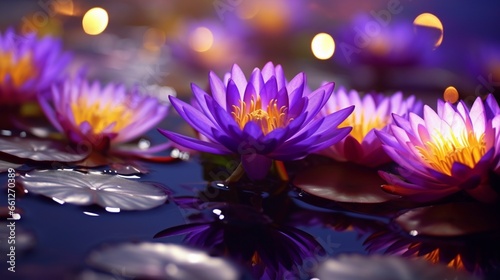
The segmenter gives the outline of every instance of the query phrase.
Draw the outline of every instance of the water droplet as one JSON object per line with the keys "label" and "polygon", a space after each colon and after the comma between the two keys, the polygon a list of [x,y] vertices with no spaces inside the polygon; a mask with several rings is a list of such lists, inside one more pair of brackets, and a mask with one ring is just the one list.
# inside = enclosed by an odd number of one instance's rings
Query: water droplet
{"label": "water droplet", "polygon": [[62,205],[63,203],[64,205],[65,201],[57,198],[56,197],[52,197],[53,200],[58,203]]}
{"label": "water droplet", "polygon": [[8,130],[0,130],[0,134],[4,136],[12,136],[12,131]]}
{"label": "water droplet", "polygon": [[105,210],[112,213],[118,213],[120,212],[120,208],[112,207],[106,207]]}
{"label": "water droplet", "polygon": [[140,139],[138,143],[139,150],[140,149],[145,150],[149,148],[150,148],[151,144],[152,143],[148,140],[146,139]]}
{"label": "water droplet", "polygon": [[89,216],[98,216],[100,215],[92,212],[90,212],[84,211],[83,213]]}

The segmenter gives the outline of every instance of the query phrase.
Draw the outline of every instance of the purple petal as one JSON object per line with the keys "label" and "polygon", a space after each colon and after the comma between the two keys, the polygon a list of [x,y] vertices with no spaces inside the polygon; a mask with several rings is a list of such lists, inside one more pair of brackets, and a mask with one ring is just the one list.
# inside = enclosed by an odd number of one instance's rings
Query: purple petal
{"label": "purple petal", "polygon": [[[195,84],[191,84],[191,88],[197,103],[203,112],[205,116],[211,120],[214,125],[218,126],[212,114],[212,113],[208,107],[207,103],[206,98],[212,100],[212,97],[211,97]],[[170,100],[172,100],[172,97],[169,97]]]}
{"label": "purple petal", "polygon": [[233,106],[239,107],[241,106],[240,101],[241,101],[240,96],[240,92],[239,94],[238,89],[235,83],[231,78],[228,82],[227,89],[227,96],[226,100],[227,104],[226,109],[229,113],[233,111]]}
{"label": "purple petal", "polygon": [[214,100],[225,110],[226,108],[226,88],[223,83],[215,73],[211,72],[210,71],[209,77],[209,81],[211,90],[211,94]]}
{"label": "purple petal", "polygon": [[216,154],[230,154],[231,152],[223,146],[219,144],[207,142],[192,138],[179,134],[162,129],[158,129],[159,132],[172,141],[187,148],[200,151],[205,152]]}
{"label": "purple petal", "polygon": [[269,81],[271,78],[275,76],[275,69],[274,64],[270,61],[265,64],[265,65],[262,69],[262,76],[265,82]]}
{"label": "purple petal", "polygon": [[262,155],[254,154],[247,155],[242,155],[241,160],[243,167],[246,172],[247,176],[252,180],[260,180],[265,178],[271,167],[272,163],[272,159]]}
{"label": "purple petal", "polygon": [[253,121],[250,121],[246,123],[243,129],[243,135],[245,138],[249,138],[251,140],[256,141],[262,137],[263,137],[263,132],[261,128],[258,124]]}
{"label": "purple petal", "polygon": [[231,71],[231,78],[235,83],[238,89],[238,91],[240,94],[240,99],[243,99],[243,94],[245,91],[247,85],[247,81],[245,76],[243,72],[240,67],[236,64],[234,64]]}
{"label": "purple petal", "polygon": [[362,160],[361,159],[363,155],[363,149],[359,142],[354,138],[350,136],[347,136],[344,141],[344,153],[345,157],[348,161],[357,162],[357,161]]}

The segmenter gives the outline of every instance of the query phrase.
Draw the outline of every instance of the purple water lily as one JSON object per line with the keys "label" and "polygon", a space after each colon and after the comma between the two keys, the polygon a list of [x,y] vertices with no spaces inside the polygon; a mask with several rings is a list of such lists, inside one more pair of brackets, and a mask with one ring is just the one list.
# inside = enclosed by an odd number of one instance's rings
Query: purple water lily
{"label": "purple water lily", "polygon": [[62,46],[61,41],[50,37],[38,38],[35,33],[24,35],[17,34],[13,29],[9,29],[2,34],[0,32],[0,105],[17,105],[25,102],[36,101],[36,96],[38,92],[48,90],[52,83],[59,81],[63,76],[61,74],[69,62],[70,56],[61,52]]}
{"label": "purple water lily", "polygon": [[481,201],[491,201],[497,199],[497,194],[489,187],[488,176],[489,171],[500,172],[500,168],[498,152],[500,148],[500,109],[493,96],[489,95],[484,103],[478,96],[470,110],[466,106],[462,101],[455,106],[447,102],[438,101],[437,113],[428,106],[424,106],[423,118],[410,112],[409,120],[393,114],[394,124],[390,125],[390,132],[376,132],[383,144],[384,149],[389,156],[400,166],[396,168],[398,175],[385,172],[378,173],[391,185],[385,186],[386,190],[420,201],[426,201],[435,200],[463,190]]}
{"label": "purple water lily", "polygon": [[212,71],[209,76],[211,94],[207,93],[193,83],[192,88],[197,106],[194,107],[171,96],[171,102],[180,115],[197,131],[207,137],[208,141],[203,141],[160,129],[161,133],[173,141],[188,148],[215,154],[241,154],[241,165],[251,179],[257,180],[265,177],[273,160],[283,161],[300,159],[311,153],[325,148],[334,144],[350,133],[351,127],[337,128],[353,110],[353,106],[343,109],[324,117],[316,118],[332,93],[334,84],[329,83],[308,94],[304,90],[306,86],[306,77],[302,72],[287,83],[281,65],[274,66],[270,61],[261,69],[254,69],[248,82],[239,66],[234,65],[231,72],[226,75],[223,82]]}
{"label": "purple water lily", "polygon": [[162,145],[146,150],[141,149],[133,150],[121,150],[117,145],[137,138],[155,126],[166,116],[168,107],[160,102],[155,98],[143,94],[138,88],[128,89],[123,85],[111,83],[104,86],[97,81],[89,82],[80,77],[69,79],[58,85],[54,85],[51,92],[46,95],[40,95],[39,101],[47,117],[57,130],[65,134],[70,141],[79,145],[89,145],[94,151],[105,152],[112,150],[116,153],[133,154],[151,153],[163,149],[167,145]]}
{"label": "purple water lily", "polygon": [[382,148],[380,140],[376,136],[375,131],[380,130],[387,130],[387,125],[393,122],[390,114],[405,115],[409,112],[413,112],[419,115],[422,108],[422,103],[413,96],[404,99],[402,93],[398,92],[388,97],[381,94],[372,93],[368,93],[362,97],[357,91],[353,90],[347,91],[343,88],[341,88],[330,97],[320,114],[325,116],[340,109],[355,105],[354,112],[339,126],[351,126],[354,128],[347,137],[330,147],[320,152],[322,154],[333,158],[339,161],[349,161],[366,166],[373,167],[389,162],[391,160],[385,153]]}

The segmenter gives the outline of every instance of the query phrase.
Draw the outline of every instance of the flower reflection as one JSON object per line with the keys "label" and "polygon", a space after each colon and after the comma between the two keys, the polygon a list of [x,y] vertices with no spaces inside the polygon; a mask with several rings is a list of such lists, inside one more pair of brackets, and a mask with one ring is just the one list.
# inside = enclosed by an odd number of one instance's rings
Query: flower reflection
{"label": "flower reflection", "polygon": [[203,205],[205,212],[201,215],[195,215],[198,222],[166,229],[158,233],[155,237],[162,237],[186,234],[184,241],[188,244],[206,249],[213,250],[218,253],[226,255],[248,267],[257,279],[286,279],[291,276],[297,277],[297,275],[302,273],[303,260],[315,260],[317,256],[325,254],[322,246],[310,235],[293,227],[276,224],[267,216],[255,208],[250,206],[222,203],[211,203]]}
{"label": "flower reflection", "polygon": [[63,54],[61,41],[50,37],[37,38],[37,34],[33,33],[26,35],[17,34],[13,29],[9,29],[2,34],[0,32],[0,97],[1,105],[18,105],[24,102],[36,101],[36,95],[38,92],[48,90],[52,83],[59,81],[63,76],[61,74],[68,64],[70,58],[68,54]]}
{"label": "flower reflection", "polygon": [[71,142],[84,146],[90,145],[91,149],[96,152],[112,152],[116,154],[126,154],[139,155],[143,153],[152,153],[167,147],[166,145],[143,149],[128,150],[120,149],[119,144],[132,140],[142,135],[156,125],[166,116],[168,107],[160,103],[157,99],[142,94],[138,88],[128,89],[123,85],[111,83],[105,86],[96,81],[92,82],[86,81],[81,76],[73,79],[69,79],[60,85],[53,86],[52,90],[49,94],[40,96],[40,103],[46,115],[56,129],[64,133]]}
{"label": "flower reflection", "polygon": [[376,136],[375,131],[380,130],[386,130],[388,124],[392,124],[392,119],[391,114],[406,115],[410,112],[420,114],[422,103],[416,100],[414,96],[404,99],[402,93],[398,92],[387,98],[381,94],[373,93],[368,93],[362,97],[357,91],[353,90],[348,92],[343,88],[341,88],[333,94],[327,102],[321,113],[324,116],[343,108],[354,105],[355,108],[353,112],[339,127],[352,126],[353,128],[348,136],[332,146],[320,152],[322,154],[333,158],[339,161],[349,161],[366,166],[373,167],[389,162],[390,158],[386,155],[382,148],[380,140]]}
{"label": "flower reflection", "polygon": [[432,279],[472,280],[476,279],[466,274],[458,272],[441,265],[433,265],[421,260],[409,260],[392,256],[377,256],[349,255],[345,254],[335,258],[329,259],[320,265],[315,275],[321,279],[352,280],[350,279],[365,280],[370,280],[403,279],[409,280]]}
{"label": "flower reflection", "polygon": [[306,80],[303,73],[299,74],[291,81],[287,83],[281,65],[275,66],[269,61],[262,70],[255,68],[248,82],[240,68],[234,64],[231,73],[226,74],[223,82],[214,73],[210,73],[211,96],[193,84],[192,89],[199,108],[194,107],[175,98],[171,98],[172,103],[180,115],[194,128],[210,140],[202,141],[160,129],[160,132],[173,141],[188,148],[216,154],[237,154],[241,156],[242,166],[251,179],[259,180],[265,177],[271,166],[273,160],[294,160],[303,158],[308,154],[328,147],[345,137],[351,131],[351,127],[337,128],[352,111],[353,107],[342,109],[324,117],[315,118],[333,91],[333,83],[326,84],[310,94],[305,93]]}
{"label": "flower reflection", "polygon": [[372,234],[366,239],[364,243],[369,253],[380,253],[401,256],[413,259],[422,259],[434,263],[440,263],[457,270],[461,270],[466,271],[478,276],[485,276],[491,274],[498,273],[498,267],[500,267],[500,249],[496,241],[498,238],[498,232],[493,234],[482,234],[460,239],[427,238],[425,239],[417,237],[405,236],[386,230],[382,230]]}
{"label": "flower reflection", "polygon": [[478,97],[469,111],[464,102],[460,102],[455,106],[447,102],[438,101],[437,113],[427,106],[424,107],[424,119],[410,112],[409,120],[393,114],[395,124],[390,126],[390,132],[377,132],[388,155],[400,166],[396,168],[398,175],[380,171],[380,175],[391,185],[384,188],[389,191],[420,201],[426,201],[435,200],[460,191],[464,190],[477,199],[483,201],[490,201],[495,200],[497,196],[488,185],[488,173],[491,169],[496,172],[500,172],[500,165],[498,161],[500,123],[499,106],[491,94],[484,103]]}

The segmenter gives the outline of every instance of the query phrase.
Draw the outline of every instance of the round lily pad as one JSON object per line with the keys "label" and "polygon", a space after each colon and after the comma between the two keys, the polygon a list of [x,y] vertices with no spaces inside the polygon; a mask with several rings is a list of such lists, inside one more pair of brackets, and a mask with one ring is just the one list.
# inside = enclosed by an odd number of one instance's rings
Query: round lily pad
{"label": "round lily pad", "polygon": [[48,170],[44,171],[34,171],[20,177],[20,183],[30,192],[46,196],[63,203],[70,203],[80,205],[85,205],[96,204],[106,208],[129,210],[144,210],[156,207],[165,203],[167,195],[164,191],[152,184],[133,180],[126,179],[116,175],[111,175],[96,173],[84,173],[68,170]]}
{"label": "round lily pad", "polygon": [[209,255],[205,252],[180,245],[159,243],[144,242],[139,244],[131,243],[121,244],[102,248],[91,253],[88,259],[89,264],[92,266],[116,275],[136,278],[185,280],[200,279],[198,280],[210,279],[227,280],[240,279],[240,272],[231,264],[219,257],[214,257]]}
{"label": "round lily pad", "polygon": [[52,140],[30,138],[14,137],[7,138],[0,138],[0,152],[6,154],[19,158],[32,160],[35,161],[46,161],[69,162],[77,162],[85,159],[88,155],[88,151],[85,149],[78,149],[73,147],[68,144]]}
{"label": "round lily pad", "polygon": [[311,195],[338,202],[355,203],[380,203],[399,198],[397,196],[391,195],[383,191],[380,186],[384,183],[375,170],[348,163],[335,163],[333,164],[326,164],[312,167],[298,173],[293,182],[294,185]]}

